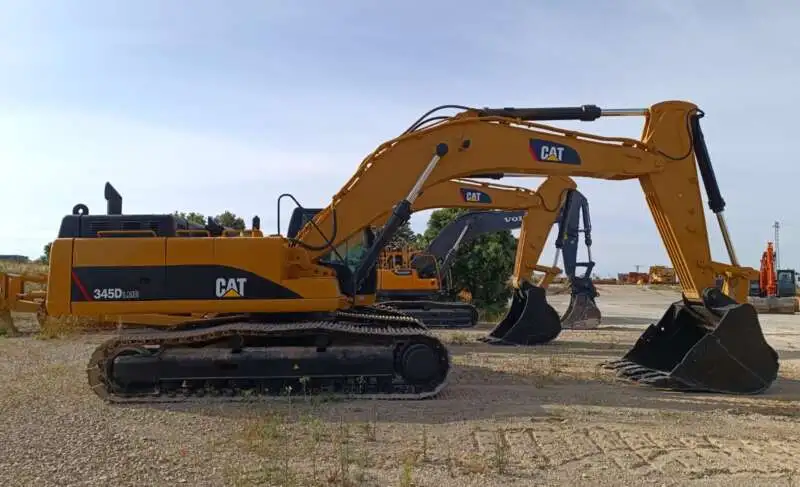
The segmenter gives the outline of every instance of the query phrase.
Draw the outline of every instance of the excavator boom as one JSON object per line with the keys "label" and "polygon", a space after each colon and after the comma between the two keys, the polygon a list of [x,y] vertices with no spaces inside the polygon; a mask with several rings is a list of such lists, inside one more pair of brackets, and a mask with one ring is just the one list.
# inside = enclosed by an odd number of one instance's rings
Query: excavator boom
{"label": "excavator boom", "polygon": [[[447,349],[420,321],[374,304],[377,284],[376,262],[387,243],[409,218],[416,200],[429,188],[447,180],[492,175],[586,177],[610,180],[637,179],[682,287],[684,299],[673,304],[618,363],[608,364],[624,377],[647,385],[677,390],[709,390],[732,393],[756,393],[767,389],[777,376],[778,356],[764,339],[754,308],[745,302],[749,279],[757,278],[757,270],[739,266],[723,216],[724,206],[699,124],[702,112],[690,102],[667,101],[642,109],[603,110],[595,106],[518,109],[482,109],[463,107],[455,117],[424,117],[398,137],[382,144],[369,155],[331,202],[290,239],[279,236],[241,238],[177,236],[178,221],[170,215],[68,215],[52,245],[46,306],[51,316],[154,313],[219,313],[217,320],[191,320],[159,330],[123,333],[98,346],[89,363],[88,379],[95,393],[110,400],[181,400],[210,392],[239,396],[250,393],[266,397],[324,392],[359,397],[419,398],[435,396],[445,385],[452,366]],[[542,124],[546,120],[594,120],[603,116],[644,116],[642,139],[603,137]],[[731,264],[712,261],[697,171],[698,167],[712,211],[716,214]],[[370,224],[390,212],[380,234],[370,232]],[[726,276],[722,290],[715,289],[715,277]]]}

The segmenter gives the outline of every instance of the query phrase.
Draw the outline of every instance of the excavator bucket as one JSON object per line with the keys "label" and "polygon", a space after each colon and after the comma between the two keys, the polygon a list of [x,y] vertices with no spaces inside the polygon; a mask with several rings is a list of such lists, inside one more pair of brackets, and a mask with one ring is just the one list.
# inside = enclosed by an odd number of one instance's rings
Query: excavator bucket
{"label": "excavator bucket", "polygon": [[523,281],[519,289],[515,290],[510,308],[507,314],[486,337],[482,337],[480,340],[490,344],[501,345],[536,345],[546,343],[555,339],[561,333],[561,326],[558,313],[546,301],[544,289]]}
{"label": "excavator bucket", "polygon": [[574,329],[579,330],[594,329],[598,328],[601,322],[602,315],[595,301],[598,294],[590,278],[584,278],[576,277],[572,279],[571,288],[571,295],[569,304],[567,310],[561,318],[561,326],[566,329]]}
{"label": "excavator bucket", "polygon": [[620,360],[605,364],[606,368],[617,370],[618,376],[640,383],[671,390],[736,394],[757,394],[767,389],[776,378],[779,366],[777,353],[766,341],[762,333],[756,311],[751,304],[739,304],[716,288],[708,288],[703,292],[702,305],[681,301],[673,303],[657,324],[650,325],[629,352]]}

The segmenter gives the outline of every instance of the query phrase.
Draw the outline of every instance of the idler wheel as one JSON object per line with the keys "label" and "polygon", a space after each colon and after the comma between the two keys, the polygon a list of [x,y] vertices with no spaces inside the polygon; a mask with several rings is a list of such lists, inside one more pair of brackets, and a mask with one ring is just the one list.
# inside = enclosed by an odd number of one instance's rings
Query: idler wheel
{"label": "idler wheel", "polygon": [[440,373],[439,366],[439,358],[436,350],[426,344],[416,343],[407,347],[402,353],[400,360],[400,373],[410,384],[423,384],[428,383],[437,378]]}

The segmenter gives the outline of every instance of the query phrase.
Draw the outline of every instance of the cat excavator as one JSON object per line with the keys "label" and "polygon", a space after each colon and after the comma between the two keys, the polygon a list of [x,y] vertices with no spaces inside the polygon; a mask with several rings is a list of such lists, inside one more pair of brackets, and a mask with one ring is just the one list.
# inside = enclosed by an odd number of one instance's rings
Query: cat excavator
{"label": "cat excavator", "polygon": [[[637,179],[682,287],[682,299],[672,304],[620,360],[605,364],[621,376],[638,384],[676,391],[714,391],[732,394],[753,394],[765,391],[776,380],[780,358],[763,336],[755,309],[746,301],[749,282],[759,271],[739,265],[724,217],[724,204],[699,123],[704,113],[690,101],[663,101],[646,108],[604,109],[594,105],[547,108],[483,108],[449,105],[428,112],[399,136],[383,143],[368,155],[327,207],[306,224],[293,239],[280,235],[248,238],[177,236],[187,223],[174,215],[90,214],[83,212],[65,216],[51,248],[46,306],[50,316],[159,313],[187,316],[184,321],[121,331],[96,347],[87,367],[88,384],[97,395],[113,402],[189,401],[208,394],[229,400],[324,394],[361,398],[416,399],[435,397],[447,384],[453,366],[446,346],[417,319],[375,304],[377,280],[376,262],[383,248],[411,215],[413,204],[425,188],[447,180],[502,175],[585,177],[615,181]],[[590,121],[609,116],[641,116],[645,118],[640,139],[600,136],[542,123],[561,120]],[[712,261],[700,190],[700,178],[705,186],[710,209],[715,213],[731,264]],[[379,235],[370,230],[370,223],[388,210],[391,214]],[[458,109],[455,115],[432,115],[443,109]],[[194,318],[196,313],[218,313],[212,319]],[[717,275],[725,277],[721,290],[714,287]]]}

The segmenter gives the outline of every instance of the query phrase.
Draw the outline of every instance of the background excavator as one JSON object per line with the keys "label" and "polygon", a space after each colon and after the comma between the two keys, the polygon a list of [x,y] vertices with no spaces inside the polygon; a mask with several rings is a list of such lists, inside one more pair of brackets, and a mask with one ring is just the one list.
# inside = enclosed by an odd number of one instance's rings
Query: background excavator
{"label": "background excavator", "polygon": [[[418,318],[430,327],[453,326],[453,317],[448,315],[448,308],[435,301],[418,301],[429,297],[434,293],[409,293],[405,290],[424,288],[416,282],[430,279],[442,284],[440,288],[452,291],[444,295],[452,299],[453,293],[447,275],[459,248],[481,234],[521,228],[526,211],[476,210],[461,215],[445,227],[431,242],[425,250],[414,256],[404,268],[402,277],[396,279],[394,289],[400,289],[400,293],[384,292],[385,299],[411,295],[412,299],[383,302],[386,304]],[[536,266],[536,270],[544,273],[540,281],[534,283],[531,275],[530,283],[545,290],[561,270],[557,267],[559,254],[563,255],[565,271],[569,283],[571,295],[567,311],[560,318],[561,328],[589,329],[599,327],[601,315],[595,300],[598,294],[590,276],[595,264],[591,259],[591,227],[587,200],[578,190],[567,190],[566,200],[558,215],[558,234],[556,240],[556,259],[551,267]],[[529,228],[518,243],[519,261],[535,262],[543,249],[534,247],[532,254],[525,237],[534,234],[541,234],[545,231],[534,232]],[[588,262],[577,262],[579,233],[584,233],[588,256]],[[501,323],[519,319],[517,311],[511,311]],[[550,222],[537,220],[529,223],[549,230]],[[512,309],[521,306],[519,293],[515,293],[512,302]],[[446,303],[450,306],[462,308],[469,305],[465,303]],[[472,326],[473,323],[456,322],[455,326]],[[497,327],[493,337],[509,325]],[[585,268],[583,275],[576,275],[579,267]],[[581,213],[584,228],[580,230]]]}
{"label": "background excavator", "polygon": [[[419,319],[428,327],[462,328],[476,326],[479,312],[471,303],[456,301],[447,276],[460,247],[481,234],[519,228],[526,213],[531,212],[530,225],[537,225],[538,234],[548,234],[558,214],[550,210],[549,206],[560,208],[568,192],[574,190],[574,181],[559,177],[549,177],[534,191],[524,188],[465,179],[445,181],[427,188],[413,204],[413,212],[434,208],[486,208],[514,210],[525,210],[506,213],[484,211],[463,215],[444,228],[424,251],[411,252],[407,249],[382,252],[379,258],[377,298],[379,302]],[[307,208],[294,214],[286,233],[292,239],[302,227],[323,209]],[[548,282],[562,270],[557,267],[535,266],[536,270],[546,273]],[[537,264],[542,248],[537,246],[534,253],[529,252],[523,257]],[[375,221],[374,228],[384,223],[388,215],[383,215]],[[527,247],[525,241],[521,239],[518,252]]]}
{"label": "background excavator", "polygon": [[763,253],[761,258],[759,279],[751,281],[750,291],[748,301],[761,313],[793,314],[798,310],[797,291],[797,277],[795,269],[776,269],[776,257],[773,242],[767,242],[767,247]]}
{"label": "background excavator", "polygon": [[[694,103],[668,100],[642,109],[602,109],[593,105],[579,107],[500,109],[447,106],[462,110],[454,116],[424,115],[400,136],[382,144],[366,158],[330,204],[303,227],[294,239],[278,235],[250,238],[177,236],[186,223],[173,215],[76,214],[65,216],[51,250],[46,306],[50,316],[161,313],[188,317],[153,330],[124,330],[96,347],[86,371],[92,391],[110,401],[183,401],[210,394],[231,399],[323,393],[363,397],[416,399],[435,396],[445,387],[452,367],[447,348],[417,319],[375,305],[377,258],[400,226],[409,220],[414,203],[424,189],[447,180],[491,174],[638,180],[682,287],[683,299],[674,303],[621,360],[607,365],[629,380],[655,387],[683,391],[712,391],[743,394],[763,392],[777,379],[778,355],[764,339],[754,308],[746,302],[749,281],[758,271],[739,266],[722,212],[724,205],[698,121],[704,115]],[[549,120],[594,120],[604,116],[644,116],[642,139],[603,137],[540,123]],[[698,167],[732,264],[712,261],[697,174]],[[391,213],[380,234],[371,231],[370,224],[386,212]],[[189,313],[218,313],[213,319],[193,319]],[[714,286],[716,275],[726,276],[721,291]]]}

